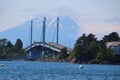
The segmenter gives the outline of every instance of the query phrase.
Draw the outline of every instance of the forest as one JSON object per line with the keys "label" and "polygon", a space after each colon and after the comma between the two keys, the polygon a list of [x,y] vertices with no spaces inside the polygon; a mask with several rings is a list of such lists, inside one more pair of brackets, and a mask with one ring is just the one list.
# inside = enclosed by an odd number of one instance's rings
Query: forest
{"label": "forest", "polygon": [[[73,49],[70,54],[66,56],[66,54],[64,57],[63,52],[65,55],[65,50],[61,51],[60,57],[60,60],[63,57],[64,58],[68,59],[70,62],[75,63],[100,63],[102,64],[111,63],[111,64],[120,63],[120,54],[114,54],[111,48],[107,48],[106,46],[106,42],[119,41],[120,41],[120,38],[117,32],[113,32],[109,34],[104,36],[102,39],[103,40],[97,40],[97,39],[94,34],[87,34],[89,35],[84,34],[77,39]],[[61,58],[61,54],[62,56]]]}
{"label": "forest", "polygon": [[17,39],[15,44],[14,45],[9,41],[6,39],[0,39],[0,59],[4,60],[5,59],[9,59],[10,60],[14,59],[18,58],[16,59],[21,58],[25,58],[26,57],[25,50],[23,48],[23,44],[21,40],[19,39]]}

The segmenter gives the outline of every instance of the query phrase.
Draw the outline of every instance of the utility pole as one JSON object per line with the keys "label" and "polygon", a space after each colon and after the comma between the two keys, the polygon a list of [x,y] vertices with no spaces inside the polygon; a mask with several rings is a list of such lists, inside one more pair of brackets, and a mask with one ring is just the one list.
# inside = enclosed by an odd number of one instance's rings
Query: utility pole
{"label": "utility pole", "polygon": [[56,42],[58,45],[59,35],[59,17],[57,17],[57,37]]}

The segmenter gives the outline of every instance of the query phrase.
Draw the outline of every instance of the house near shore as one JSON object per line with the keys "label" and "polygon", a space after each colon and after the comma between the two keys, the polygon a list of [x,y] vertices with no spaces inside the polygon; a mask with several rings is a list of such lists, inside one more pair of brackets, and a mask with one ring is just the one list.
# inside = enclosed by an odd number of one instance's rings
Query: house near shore
{"label": "house near shore", "polygon": [[120,55],[120,40],[119,42],[115,41],[111,42],[107,42],[106,44],[106,47],[112,49],[114,54],[119,55]]}
{"label": "house near shore", "polygon": [[[29,53],[31,57],[32,59],[36,59],[43,56],[52,57],[57,56],[61,50],[61,49],[66,48],[67,50],[67,54],[71,53],[69,52],[73,50],[72,49],[60,44],[57,44],[53,42],[45,43],[45,44],[44,46],[43,42],[35,42],[30,46],[29,46],[24,50]],[[44,48],[44,52],[43,54],[43,50]],[[30,54],[30,53],[31,53],[32,54]]]}
{"label": "house near shore", "polygon": [[5,46],[8,44],[8,43],[7,39],[0,39],[0,45]]}

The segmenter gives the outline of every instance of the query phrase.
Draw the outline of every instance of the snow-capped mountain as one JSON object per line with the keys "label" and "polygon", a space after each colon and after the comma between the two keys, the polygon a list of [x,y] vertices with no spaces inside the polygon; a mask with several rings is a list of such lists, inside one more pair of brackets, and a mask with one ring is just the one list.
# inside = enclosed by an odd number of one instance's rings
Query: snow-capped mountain
{"label": "snow-capped mountain", "polygon": [[[64,45],[72,48],[74,45],[77,38],[75,37],[77,34],[78,26],[73,20],[73,19],[67,16],[65,17],[59,17],[59,44],[63,44]],[[0,38],[6,38],[12,42],[13,43],[15,43],[17,38],[19,38],[23,41],[24,47],[28,47],[26,46],[30,45],[30,33],[31,21],[28,21],[20,25],[13,28],[12,28],[0,33]],[[48,18],[46,17],[47,18],[46,21],[46,42],[56,42],[56,38],[57,28],[56,26],[57,22],[57,17]],[[38,18],[34,18],[33,21],[33,42],[36,41],[41,41],[42,39],[42,31],[43,21],[43,17],[36,17]]]}

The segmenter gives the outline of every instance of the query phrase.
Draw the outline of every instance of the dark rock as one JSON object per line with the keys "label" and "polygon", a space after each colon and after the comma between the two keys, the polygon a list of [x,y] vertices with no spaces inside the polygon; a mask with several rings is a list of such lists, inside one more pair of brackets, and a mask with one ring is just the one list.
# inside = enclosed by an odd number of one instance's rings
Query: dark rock
{"label": "dark rock", "polygon": [[76,57],[75,59],[74,57],[71,61],[71,63],[76,63],[77,61]]}
{"label": "dark rock", "polygon": [[102,62],[100,63],[102,64],[114,64],[110,61],[104,61]]}
{"label": "dark rock", "polygon": [[92,60],[87,63],[90,64],[99,64],[101,62],[99,60],[95,59]]}
{"label": "dark rock", "polygon": [[82,64],[87,64],[87,62],[85,61],[83,61]]}

